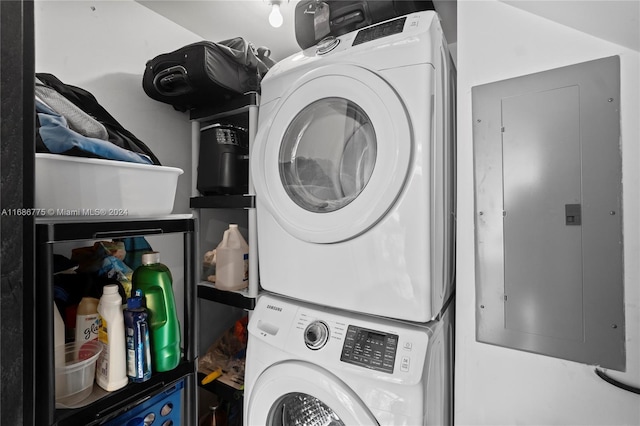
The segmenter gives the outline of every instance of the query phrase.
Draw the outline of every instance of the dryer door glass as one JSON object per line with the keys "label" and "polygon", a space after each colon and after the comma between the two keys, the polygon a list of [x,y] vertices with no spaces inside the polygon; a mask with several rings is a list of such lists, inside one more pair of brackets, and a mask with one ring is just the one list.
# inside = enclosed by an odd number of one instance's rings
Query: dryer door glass
{"label": "dryer door glass", "polygon": [[269,417],[268,426],[344,426],[345,424],[331,408],[315,397],[302,393],[290,393],[280,398],[272,408]]}
{"label": "dryer door glass", "polygon": [[279,155],[279,168],[281,181],[289,197],[298,205],[308,211],[316,213],[332,212],[346,206],[362,192],[371,177],[376,159],[376,135],[371,121],[362,108],[347,99],[333,97],[317,100],[300,111],[290,124],[284,135]]}
{"label": "dryer door glass", "polygon": [[[280,98],[260,107],[260,124],[252,148],[251,175],[258,200],[269,212],[282,228],[295,238],[312,243],[331,244],[345,241],[364,233],[386,215],[402,193],[410,174],[432,173],[421,168],[412,169],[414,138],[407,106],[389,83],[378,75],[359,66],[345,65],[333,65],[312,70],[302,78],[292,83],[292,89]],[[420,116],[430,117],[432,112],[428,108]],[[430,150],[429,140],[420,143]]]}

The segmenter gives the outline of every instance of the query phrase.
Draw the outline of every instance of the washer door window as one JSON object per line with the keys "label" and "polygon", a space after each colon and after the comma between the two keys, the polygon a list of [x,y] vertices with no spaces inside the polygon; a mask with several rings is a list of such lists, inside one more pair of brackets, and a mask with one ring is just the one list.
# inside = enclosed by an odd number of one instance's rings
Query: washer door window
{"label": "washer door window", "polygon": [[280,426],[345,426],[345,424],[333,410],[317,398],[303,393],[296,392],[285,395],[273,406],[268,419],[267,425]]}
{"label": "washer door window", "polygon": [[378,425],[377,421],[360,397],[338,377],[317,365],[301,361],[284,361],[273,365],[262,372],[250,389],[245,409],[247,425],[283,426],[303,425],[308,426]]}
{"label": "washer door window", "polygon": [[369,181],[374,168],[376,157],[376,140],[374,128],[368,116],[359,106],[344,98],[325,98],[314,102],[302,110],[292,121],[284,135],[279,157],[280,178],[289,197],[301,208],[314,213],[327,213],[343,208],[356,198],[363,190]]}
{"label": "washer door window", "polygon": [[348,240],[368,230],[387,213],[401,193],[408,174],[412,152],[412,133],[406,108],[394,89],[378,74],[360,67],[351,65],[331,65],[314,69],[292,84],[292,89],[275,104],[273,116],[261,122],[252,152],[252,176],[258,198],[283,228],[293,236],[304,241],[316,243],[333,243]]}

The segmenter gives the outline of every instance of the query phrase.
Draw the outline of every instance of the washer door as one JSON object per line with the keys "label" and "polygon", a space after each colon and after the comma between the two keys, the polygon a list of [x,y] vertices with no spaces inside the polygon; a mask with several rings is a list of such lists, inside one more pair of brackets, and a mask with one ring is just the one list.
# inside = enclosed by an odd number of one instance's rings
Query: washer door
{"label": "washer door", "polygon": [[371,227],[391,208],[401,191],[408,173],[412,150],[412,131],[404,104],[390,85],[380,76],[366,69],[352,65],[331,65],[313,70],[292,84],[293,89],[281,98],[271,119],[260,125],[253,152],[252,175],[257,195],[284,229],[297,238],[312,243],[330,243],[343,241],[357,236]]}
{"label": "washer door", "polygon": [[298,361],[289,361],[271,366],[259,376],[251,390],[247,408],[247,425],[285,426],[302,425],[309,426],[379,425],[376,420],[358,396],[337,377],[316,365]]}

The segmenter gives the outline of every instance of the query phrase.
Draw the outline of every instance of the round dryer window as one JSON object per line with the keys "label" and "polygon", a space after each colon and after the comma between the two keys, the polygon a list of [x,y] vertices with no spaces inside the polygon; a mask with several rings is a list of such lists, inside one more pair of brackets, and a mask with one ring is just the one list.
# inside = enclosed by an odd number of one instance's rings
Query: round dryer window
{"label": "round dryer window", "polygon": [[316,243],[336,243],[356,237],[375,225],[391,208],[402,192],[410,167],[413,146],[411,125],[405,104],[388,81],[375,72],[353,65],[335,64],[320,67],[308,72],[291,84],[291,89],[281,97],[275,106],[260,112],[262,122],[253,145],[251,167],[256,194],[275,220],[291,235],[301,240]]}
{"label": "round dryer window", "polygon": [[296,204],[309,211],[317,213],[331,212],[344,207],[359,195],[368,183],[374,168],[376,157],[376,141],[374,128],[368,116],[358,105],[346,99],[340,98],[325,98],[312,103],[301,111],[292,121],[284,135],[279,156],[280,177],[285,190]]}

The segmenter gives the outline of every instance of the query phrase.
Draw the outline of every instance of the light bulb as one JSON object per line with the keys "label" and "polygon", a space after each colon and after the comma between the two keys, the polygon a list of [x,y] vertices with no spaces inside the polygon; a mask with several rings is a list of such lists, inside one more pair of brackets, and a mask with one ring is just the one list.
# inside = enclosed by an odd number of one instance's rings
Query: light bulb
{"label": "light bulb", "polygon": [[279,28],[283,23],[283,18],[280,12],[280,5],[277,3],[273,3],[272,6],[272,10],[269,16],[269,24],[275,28]]}

